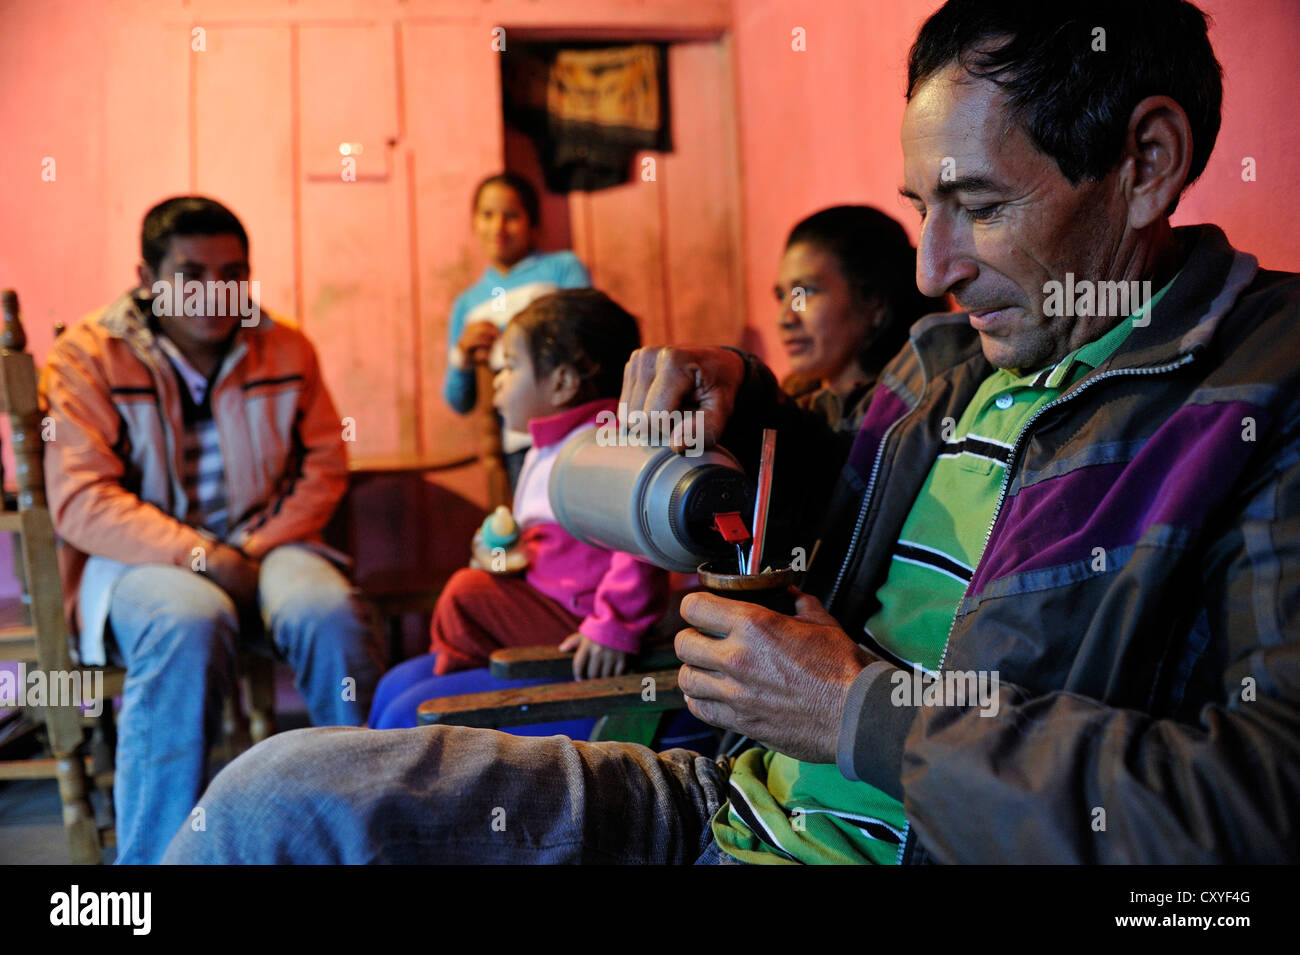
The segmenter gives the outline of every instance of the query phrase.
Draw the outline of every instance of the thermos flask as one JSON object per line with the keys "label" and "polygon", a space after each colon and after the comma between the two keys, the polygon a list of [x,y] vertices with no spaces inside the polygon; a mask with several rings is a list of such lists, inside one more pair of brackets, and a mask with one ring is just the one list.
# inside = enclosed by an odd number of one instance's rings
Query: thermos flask
{"label": "thermos flask", "polygon": [[714,514],[733,510],[747,515],[752,508],[752,488],[734,456],[719,447],[693,457],[680,455],[668,447],[639,444],[617,445],[598,441],[599,429],[582,431],[569,438],[558,453],[548,484],[549,503],[559,522],[569,534],[589,544],[636,555],[672,572],[693,573],[702,562],[734,552],[713,527]]}

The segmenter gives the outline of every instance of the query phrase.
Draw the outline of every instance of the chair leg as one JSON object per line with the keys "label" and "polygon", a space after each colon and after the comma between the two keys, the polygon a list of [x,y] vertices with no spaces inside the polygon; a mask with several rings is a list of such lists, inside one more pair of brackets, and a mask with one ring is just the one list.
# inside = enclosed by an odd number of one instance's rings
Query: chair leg
{"label": "chair leg", "polygon": [[111,700],[104,700],[104,713],[94,720],[90,745],[91,761],[91,773],[95,787],[103,794],[107,807],[107,815],[111,820],[114,816],[113,787],[117,738],[116,729]]}
{"label": "chair leg", "polygon": [[276,726],[274,714],[275,696],[273,660],[260,656],[250,656],[247,661],[247,669],[246,673],[250,736],[255,745],[276,732]]}
{"label": "chair leg", "polygon": [[18,583],[24,621],[27,625],[32,625],[31,595],[29,589],[25,559],[20,534],[11,534],[11,538],[13,551],[12,564],[14,575]]}
{"label": "chair leg", "polygon": [[79,709],[71,706],[45,707],[44,715],[50,748],[55,759],[56,777],[62,805],[63,819],[68,838],[72,861],[76,864],[102,864],[102,855],[100,833],[89,797],[88,780],[84,759],[83,728]]}
{"label": "chair leg", "polygon": [[63,807],[63,819],[68,836],[71,855],[73,864],[100,864],[102,860],[100,834],[88,795],[87,778],[82,754],[79,749],[69,754],[58,755],[56,765],[58,786]]}

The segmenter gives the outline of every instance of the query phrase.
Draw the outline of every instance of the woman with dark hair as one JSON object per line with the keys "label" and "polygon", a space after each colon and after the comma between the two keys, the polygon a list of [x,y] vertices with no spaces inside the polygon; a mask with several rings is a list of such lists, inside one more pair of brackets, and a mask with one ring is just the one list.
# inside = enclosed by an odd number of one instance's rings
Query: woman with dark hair
{"label": "woman with dark hair", "polygon": [[906,344],[909,326],[924,314],[945,310],[945,300],[924,297],[915,286],[915,250],[901,224],[873,207],[836,205],[808,216],[791,229],[781,261],[775,291],[780,306],[779,331],[790,362],[791,373],[782,386],[804,406],[821,411],[835,428],[856,430],[865,412],[868,396],[882,367]]}

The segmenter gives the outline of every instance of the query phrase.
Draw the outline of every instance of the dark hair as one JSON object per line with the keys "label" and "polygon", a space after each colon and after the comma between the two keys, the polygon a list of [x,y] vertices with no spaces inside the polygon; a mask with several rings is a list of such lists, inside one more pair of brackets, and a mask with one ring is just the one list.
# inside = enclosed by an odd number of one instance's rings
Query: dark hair
{"label": "dark hair", "polygon": [[1012,118],[1023,124],[1036,148],[1052,158],[1070,183],[1103,178],[1118,163],[1132,109],[1147,96],[1166,95],[1177,101],[1189,118],[1193,143],[1186,189],[1204,170],[1221,126],[1222,71],[1208,38],[1208,16],[1187,0],[950,0],[924,23],[909,54],[907,96],[910,101],[920,84],[956,60],[970,75],[994,82],[1007,94]]}
{"label": "dark hair", "polygon": [[824,209],[809,216],[795,225],[786,241],[786,249],[797,243],[806,243],[817,247],[834,258],[857,303],[865,309],[875,303],[884,307],[884,313],[875,334],[867,338],[857,359],[864,371],[876,371],[902,349],[907,340],[910,325],[925,314],[946,310],[946,300],[926,297],[916,287],[916,252],[903,226],[888,215],[872,207],[844,205]]}
{"label": "dark hair", "polygon": [[528,217],[531,226],[536,227],[540,222],[540,207],[537,192],[529,180],[517,173],[506,171],[488,177],[480,182],[475,190],[470,212],[476,211],[482,191],[490,185],[504,185],[515,192]]}
{"label": "dark hair", "polygon": [[209,236],[231,234],[238,238],[247,257],[249,247],[248,236],[240,220],[226,207],[215,200],[201,196],[181,196],[167,199],[151,208],[144,217],[141,235],[141,255],[150,268],[156,272],[168,250],[171,236]]}
{"label": "dark hair", "polygon": [[511,320],[526,340],[534,374],[539,377],[565,365],[573,367],[582,381],[579,402],[618,397],[622,387],[624,369],[633,351],[640,347],[640,335],[636,319],[604,293],[594,289],[568,289],[537,298]]}

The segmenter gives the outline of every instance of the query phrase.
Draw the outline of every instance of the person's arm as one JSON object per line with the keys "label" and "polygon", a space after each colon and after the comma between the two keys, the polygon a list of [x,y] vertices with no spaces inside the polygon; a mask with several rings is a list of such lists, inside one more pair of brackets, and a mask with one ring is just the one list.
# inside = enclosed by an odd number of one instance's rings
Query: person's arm
{"label": "person's arm", "polygon": [[562,289],[581,289],[590,288],[592,283],[588,271],[581,261],[575,254],[569,253],[568,259],[557,283],[558,287]]}
{"label": "person's arm", "polygon": [[618,675],[624,672],[627,656],[638,652],[644,633],[663,615],[667,602],[667,572],[625,553],[613,552],[609,566],[596,588],[592,611],[580,624],[578,630],[560,643],[559,650],[575,652],[573,671],[576,680]]}
{"label": "person's arm", "polygon": [[300,395],[295,426],[297,443],[301,450],[295,474],[286,475],[279,493],[233,543],[252,559],[260,559],[273,548],[286,543],[311,539],[319,535],[328,522],[347,488],[348,468],[341,422],[323,379],[314,348],[304,338],[301,343],[304,353],[304,387]]}
{"label": "person's arm", "polygon": [[124,425],[110,398],[110,389],[98,364],[74,343],[75,331],[52,348],[41,378],[42,397],[54,430],[44,449],[45,486],[56,533],[78,551],[127,563],[151,563],[190,567],[198,547],[206,553],[215,542],[122,487],[127,466],[113,449]]}
{"label": "person's arm", "polygon": [[896,707],[890,704],[892,666],[877,662],[862,673],[848,695],[841,732],[838,766],[847,777],[862,779],[904,800],[910,820],[926,850],[944,862],[1295,862],[1300,854],[1300,437],[1294,436],[1257,483],[1233,527],[1209,547],[1200,591],[1185,598],[1201,601],[1208,645],[1222,650],[1221,698],[1202,708],[1195,723],[1159,718],[1066,692],[1039,694],[1001,683],[994,708]]}
{"label": "person's arm", "polygon": [[477,389],[475,373],[472,365],[465,361],[458,348],[454,347],[450,352],[444,385],[444,398],[452,409],[462,414],[468,414],[477,404]]}
{"label": "person's arm", "polygon": [[444,397],[451,408],[461,414],[466,414],[473,410],[477,401],[477,392],[474,368],[458,346],[463,333],[468,310],[460,297],[454,303],[449,322],[449,345],[448,360],[444,385]]}
{"label": "person's arm", "polygon": [[664,613],[667,603],[668,577],[665,571],[623,552],[612,552],[609,566],[596,588],[592,611],[579,625],[579,632],[591,640],[606,647],[631,654],[638,653],[643,635]]}

